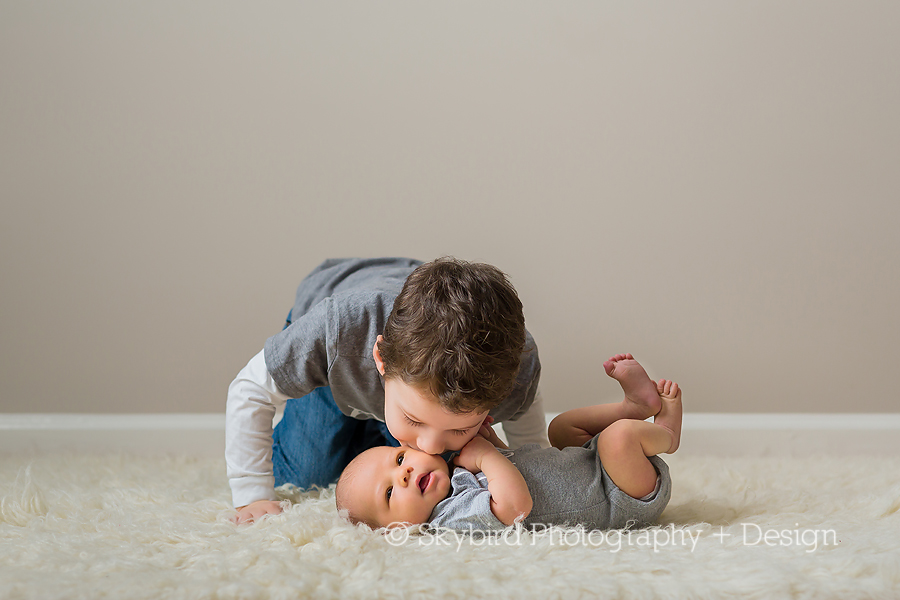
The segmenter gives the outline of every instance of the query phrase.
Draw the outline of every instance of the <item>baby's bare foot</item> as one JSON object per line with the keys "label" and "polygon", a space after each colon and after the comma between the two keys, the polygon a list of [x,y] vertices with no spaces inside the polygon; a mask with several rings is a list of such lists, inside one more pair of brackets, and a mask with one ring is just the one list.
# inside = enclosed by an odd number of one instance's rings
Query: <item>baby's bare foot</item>
{"label": "baby's bare foot", "polygon": [[660,411],[661,401],[656,385],[649,377],[641,365],[635,360],[631,354],[620,354],[612,357],[603,364],[606,373],[619,382],[625,393],[625,403],[629,408],[630,418],[645,419],[655,415]]}
{"label": "baby's bare foot", "polygon": [[660,380],[657,384],[657,390],[662,402],[662,407],[658,414],[654,417],[654,423],[658,424],[670,432],[672,436],[673,441],[671,446],[667,453],[674,453],[679,448],[682,422],[682,413],[681,390],[677,383],[667,380]]}

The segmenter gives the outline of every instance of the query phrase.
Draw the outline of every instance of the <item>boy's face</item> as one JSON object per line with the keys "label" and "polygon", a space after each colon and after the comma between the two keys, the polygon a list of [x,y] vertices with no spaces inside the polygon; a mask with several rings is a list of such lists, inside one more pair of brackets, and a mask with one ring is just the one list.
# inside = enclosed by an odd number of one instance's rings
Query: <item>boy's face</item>
{"label": "boy's face", "polygon": [[385,423],[393,436],[404,446],[430,454],[440,454],[447,451],[459,450],[476,435],[488,414],[487,411],[458,414],[443,409],[435,398],[397,379],[391,378],[385,380]]}
{"label": "boy's face", "polygon": [[[488,415],[488,411],[458,414],[443,409],[436,398],[396,378],[386,378],[384,383],[385,391],[385,424],[390,432],[403,446],[433,454],[459,450],[478,433],[481,425]],[[373,354],[378,371],[384,376],[384,367],[376,343],[373,349]]]}
{"label": "boy's face", "polygon": [[427,522],[435,506],[449,495],[450,489],[449,469],[445,461],[439,457],[404,447],[377,447],[367,451],[352,483],[353,505],[357,507],[355,511],[381,526],[403,523],[416,524]]}

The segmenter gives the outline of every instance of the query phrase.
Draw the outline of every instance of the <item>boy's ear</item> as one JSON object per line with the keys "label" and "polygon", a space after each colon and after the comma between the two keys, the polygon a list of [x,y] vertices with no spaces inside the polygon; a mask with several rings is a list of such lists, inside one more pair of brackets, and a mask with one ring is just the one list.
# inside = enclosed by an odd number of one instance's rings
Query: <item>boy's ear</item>
{"label": "boy's ear", "polygon": [[375,361],[377,369],[382,376],[384,376],[384,364],[381,358],[380,353],[378,347],[379,342],[383,339],[382,335],[378,335],[375,343],[373,347],[373,357]]}

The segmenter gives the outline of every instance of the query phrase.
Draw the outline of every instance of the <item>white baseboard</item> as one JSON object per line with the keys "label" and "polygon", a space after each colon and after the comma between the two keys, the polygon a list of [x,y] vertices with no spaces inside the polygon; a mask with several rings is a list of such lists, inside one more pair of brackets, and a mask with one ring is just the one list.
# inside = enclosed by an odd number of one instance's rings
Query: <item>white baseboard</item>
{"label": "white baseboard", "polygon": [[740,456],[789,456],[793,457],[866,455],[873,456],[900,456],[900,413],[877,413],[855,414],[851,413],[809,414],[796,413],[738,414],[699,413],[684,415],[682,442],[678,452],[691,455]]}
{"label": "white baseboard", "polygon": [[[785,456],[900,455],[900,413],[875,414],[759,414],[697,413],[685,415],[680,454],[726,456]],[[92,453],[119,452],[142,454],[175,454],[205,457],[222,457],[224,452],[224,414],[218,414],[0,414],[0,455],[22,455],[57,452],[83,452]],[[548,422],[557,414],[549,413]]]}
{"label": "white baseboard", "polygon": [[224,414],[204,413],[200,414],[0,414],[0,455],[21,454],[38,454],[58,452],[78,452],[93,453],[120,452],[151,455],[174,454],[204,457],[224,457]]}

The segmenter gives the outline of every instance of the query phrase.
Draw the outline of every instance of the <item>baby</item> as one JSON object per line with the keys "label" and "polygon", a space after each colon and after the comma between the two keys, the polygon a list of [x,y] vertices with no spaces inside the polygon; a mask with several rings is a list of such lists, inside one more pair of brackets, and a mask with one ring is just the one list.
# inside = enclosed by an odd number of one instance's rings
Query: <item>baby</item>
{"label": "baby", "polygon": [[[607,374],[618,381],[626,394],[622,402],[579,408],[562,413],[552,421],[547,431],[553,448],[544,449],[534,443],[514,450],[494,447],[502,444],[488,426],[453,458],[453,470],[443,458],[405,447],[375,447],[357,456],[343,472],[336,489],[336,505],[355,523],[365,523],[373,528],[422,524],[459,530],[480,531],[501,529],[519,521],[533,528],[555,525],[583,526],[589,529],[608,529],[648,525],[656,522],[670,498],[671,486],[668,467],[657,455],[676,452],[680,441],[682,413],[681,391],[676,383],[665,379],[654,383],[631,354],[618,354],[604,363]],[[653,422],[644,421],[653,415]]]}

